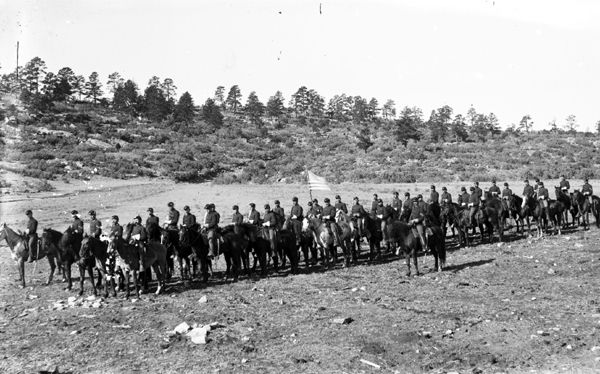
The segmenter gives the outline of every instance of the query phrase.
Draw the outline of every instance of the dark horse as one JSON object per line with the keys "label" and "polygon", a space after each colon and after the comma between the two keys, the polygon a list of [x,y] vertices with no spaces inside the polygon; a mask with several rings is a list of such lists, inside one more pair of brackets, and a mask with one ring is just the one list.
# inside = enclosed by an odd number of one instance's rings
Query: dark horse
{"label": "dark horse", "polygon": [[369,259],[372,261],[380,257],[381,255],[381,242],[383,239],[383,233],[381,229],[381,221],[378,219],[370,215],[365,215],[363,218],[363,222],[366,234],[367,239],[369,244]]}
{"label": "dark horse", "polygon": [[43,229],[42,242],[42,248],[46,251],[50,251],[57,250],[63,270],[63,277],[67,280],[68,284],[66,289],[71,290],[72,288],[71,265],[79,260],[79,252],[81,247],[82,235],[77,233],[74,233],[71,227],[68,227],[66,231],[62,234],[56,230],[48,229]]}
{"label": "dark horse", "polygon": [[413,231],[410,225],[400,220],[395,220],[389,219],[387,224],[388,236],[390,242],[393,248],[399,248],[405,253],[407,269],[406,275],[411,276],[411,266],[410,261],[412,256],[415,268],[416,275],[419,275],[417,255],[419,250],[423,248],[419,237]]}
{"label": "dark horse", "polygon": [[[503,240],[503,234],[504,228],[503,221],[503,217],[505,214],[505,206],[500,198],[494,196],[488,191],[486,191],[483,198],[483,207],[480,207],[479,212],[483,211],[486,213],[484,215],[488,229],[488,234],[492,230],[491,234],[490,243],[493,239],[493,231],[498,232],[499,240],[501,243]],[[483,234],[482,237],[483,240]]]}
{"label": "dark horse", "polygon": [[[180,245],[179,242],[179,233],[177,229],[163,228],[161,231],[161,244],[164,245],[167,250],[167,271],[166,278],[169,279],[173,276],[175,270],[174,267],[175,267],[174,258],[178,257],[181,262],[183,260],[179,256]],[[182,264],[180,262],[180,271],[183,273]],[[183,280],[183,274],[182,275]]]}
{"label": "dark horse", "polygon": [[185,274],[189,275],[190,262],[191,260],[192,273],[192,277],[196,276],[198,261],[200,264],[200,269],[203,281],[206,282],[209,276],[209,271],[208,246],[205,242],[202,235],[198,229],[198,227],[192,227],[180,226],[179,234],[180,252],[180,256],[178,256],[182,279],[184,279]]}
{"label": "dark horse", "polygon": [[[108,257],[107,250],[107,242],[86,235],[82,240],[79,254],[80,258],[79,262],[80,280],[80,288],[79,295],[81,296],[84,291],[84,286],[85,272],[87,269],[93,289],[93,294],[97,296],[97,287],[94,281],[93,268],[98,269],[99,273],[106,278],[109,273],[107,262]],[[105,283],[105,297],[108,297],[108,280]]]}
{"label": "dark horse", "polygon": [[426,216],[424,219],[424,223],[426,227],[427,244],[434,257],[435,263],[434,268],[439,272],[441,272],[445,266],[446,260],[445,235],[441,227],[437,225],[430,220],[430,217]]}
{"label": "dark horse", "polygon": [[561,202],[564,206],[564,213],[562,218],[563,220],[563,226],[564,228],[568,227],[568,213],[571,212],[573,224],[574,227],[577,217],[577,212],[573,208],[571,197],[560,189],[561,188],[555,185],[555,192],[556,200]]}
{"label": "dark horse", "polygon": [[303,231],[309,231],[313,234],[313,239],[319,249],[320,249],[322,261],[324,265],[329,265],[331,256],[334,264],[337,262],[337,251],[334,245],[334,237],[330,232],[326,224],[317,218],[304,218],[303,223]]}
{"label": "dark horse", "polygon": [[[22,283],[21,286],[25,288],[25,263],[28,258],[29,252],[26,246],[27,237],[19,234],[11,229],[6,224],[2,223],[0,231],[0,241],[5,239],[11,252],[11,256],[16,263],[19,271],[19,279]],[[46,256],[48,260],[51,270],[48,280],[46,284],[50,284],[52,280],[54,272],[56,268],[56,262],[60,265],[58,253],[58,247],[54,247],[48,248],[44,246],[38,240],[38,248],[34,250],[34,258],[38,260]]]}
{"label": "dark horse", "polygon": [[459,211],[459,207],[457,203],[446,203],[442,204],[440,214],[440,227],[442,228],[444,237],[445,237],[447,232],[447,228],[450,227],[452,231],[452,236],[454,239],[455,233],[455,227],[457,223],[458,215]]}
{"label": "dark horse", "polygon": [[[128,298],[130,294],[129,285],[129,272],[133,273],[133,281],[136,294],[139,294],[137,279],[138,271],[147,271],[152,267],[158,279],[158,284],[156,294],[158,295],[165,285],[165,277],[167,270],[167,250],[162,244],[155,241],[150,241],[145,244],[145,253],[141,259],[142,268],[140,270],[140,250],[136,245],[127,243],[123,238],[114,236],[110,238],[108,246],[108,254],[115,257],[115,268],[120,268],[125,273],[126,281],[126,295]],[[144,277],[144,282],[143,286],[145,291],[148,289],[147,277]],[[125,233],[130,233],[132,224],[130,222],[125,229]]]}
{"label": "dark horse", "polygon": [[242,260],[244,268],[249,272],[249,259],[251,252],[254,258],[254,263],[251,269],[255,270],[258,262],[260,264],[262,276],[267,276],[267,254],[270,250],[271,246],[270,242],[262,236],[261,230],[257,226],[247,223],[242,223],[235,228],[239,234],[248,240],[247,244],[242,250]]}
{"label": "dark horse", "polygon": [[502,227],[506,226],[506,220],[511,219],[515,222],[517,234],[524,233],[524,224],[521,207],[524,200],[519,196],[514,194],[503,200],[504,209],[502,213]]}
{"label": "dark horse", "polygon": [[[533,217],[534,220],[537,220],[536,210],[538,209],[538,205],[534,197],[523,196],[520,216],[524,219],[527,224],[528,228],[528,235],[532,234],[531,233],[531,222],[530,217]],[[541,223],[537,222],[538,226]]]}
{"label": "dark horse", "polygon": [[[249,239],[238,231],[237,233],[234,225],[229,225],[221,228],[221,233],[222,241],[219,248],[221,253],[223,253],[226,264],[226,269],[225,278],[232,277],[234,281],[238,281],[239,272],[242,266],[243,261],[245,269],[249,273],[249,260],[246,256],[246,261],[244,262],[244,253],[247,253],[249,245]],[[206,238],[206,244],[208,244],[208,238]]]}
{"label": "dark horse", "polygon": [[579,190],[575,190],[572,195],[571,200],[572,207],[576,207],[577,211],[577,216],[580,217],[584,227],[584,231],[589,229],[589,214],[591,210],[591,205],[588,198],[582,194]]}

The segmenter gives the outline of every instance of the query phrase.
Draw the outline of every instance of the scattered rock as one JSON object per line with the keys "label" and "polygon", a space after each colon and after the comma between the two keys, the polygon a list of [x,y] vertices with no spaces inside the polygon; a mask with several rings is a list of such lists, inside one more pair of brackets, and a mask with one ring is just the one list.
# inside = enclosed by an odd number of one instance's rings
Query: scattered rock
{"label": "scattered rock", "polygon": [[96,300],[96,296],[90,295],[92,296],[88,296],[86,299],[86,301],[94,301]]}
{"label": "scattered rock", "polygon": [[183,334],[187,332],[190,328],[190,326],[185,322],[183,322],[181,323],[175,327],[173,331],[178,334]]}
{"label": "scattered rock", "polygon": [[336,318],[332,320],[333,323],[338,324],[349,324],[354,321],[351,317],[346,317],[342,318]]}
{"label": "scattered rock", "polygon": [[600,346],[595,346],[591,348],[591,351],[594,352],[598,350],[600,350]]}
{"label": "scattered rock", "polygon": [[554,275],[556,273],[554,269],[551,268],[546,272],[550,275]]}
{"label": "scattered rock", "polygon": [[214,330],[219,328],[223,328],[226,326],[217,322],[213,322],[208,325],[210,328],[210,330]]}
{"label": "scattered rock", "polygon": [[358,288],[355,287],[351,289],[351,292],[355,292],[358,291]]}
{"label": "scattered rock", "polygon": [[102,304],[100,301],[95,301],[95,302],[91,304],[92,308],[100,308]]}
{"label": "scattered rock", "polygon": [[207,303],[208,300],[206,295],[203,295],[198,301],[198,303],[203,304],[203,303]]}
{"label": "scattered rock", "polygon": [[201,327],[197,327],[188,332],[187,335],[191,340],[193,344],[206,344],[207,341],[206,338],[210,329],[209,325]]}
{"label": "scattered rock", "polygon": [[432,332],[430,331],[423,331],[422,333],[422,337],[423,336],[427,338],[430,338],[432,336]]}
{"label": "scattered rock", "polygon": [[30,294],[29,296],[28,294],[28,299],[33,300],[33,299],[37,299],[38,297],[39,296]]}
{"label": "scattered rock", "polygon": [[373,367],[380,370],[381,366],[370,361],[364,359],[360,359],[360,363],[361,361],[362,363]]}
{"label": "scattered rock", "polygon": [[538,330],[537,333],[539,335],[543,336],[547,336],[550,334],[547,332],[542,330]]}
{"label": "scattered rock", "polygon": [[80,333],[80,331],[78,330],[73,330],[75,331],[71,331],[70,335],[75,335]]}
{"label": "scattered rock", "polygon": [[114,328],[125,329],[129,329],[132,327],[129,325],[124,324],[120,325],[115,325],[111,326]]}

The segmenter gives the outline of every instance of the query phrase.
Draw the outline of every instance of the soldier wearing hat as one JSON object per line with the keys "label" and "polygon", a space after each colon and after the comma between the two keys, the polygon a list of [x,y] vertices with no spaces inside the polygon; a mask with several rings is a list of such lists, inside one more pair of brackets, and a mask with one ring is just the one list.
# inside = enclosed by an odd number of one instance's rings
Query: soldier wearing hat
{"label": "soldier wearing hat", "polygon": [[218,256],[217,232],[218,226],[220,219],[220,215],[216,212],[214,204],[210,203],[205,206],[205,209],[208,211],[205,218],[204,228],[206,229],[209,246],[209,258],[214,258]]}
{"label": "soldier wearing hat", "polygon": [[192,228],[196,226],[197,224],[196,217],[195,215],[190,213],[190,208],[187,204],[185,207],[184,205],[184,214],[182,218],[182,226],[188,228]]}
{"label": "soldier wearing hat", "polygon": [[71,213],[73,220],[71,224],[71,228],[73,232],[74,233],[82,236],[84,231],[84,227],[83,222],[79,217],[79,214],[77,210],[72,210]]}
{"label": "soldier wearing hat", "polygon": [[298,203],[298,198],[293,196],[292,200],[292,204],[293,204],[291,208],[290,215],[292,226],[296,239],[296,245],[300,245],[302,228],[303,213],[303,209]]}
{"label": "soldier wearing hat", "polygon": [[147,208],[148,216],[146,222],[146,230],[148,234],[148,240],[160,241],[159,218],[155,214],[154,216],[154,211],[152,207]]}
{"label": "soldier wearing hat", "polygon": [[475,181],[474,184],[473,189],[476,195],[478,200],[482,200],[481,199],[483,195],[483,192],[479,186],[479,182],[477,181]]}
{"label": "soldier wearing hat", "polygon": [[364,208],[360,203],[358,197],[354,197],[353,200],[354,203],[351,209],[352,218],[357,221],[357,226],[359,234],[361,238],[365,235],[364,227],[364,217],[368,215]]}
{"label": "soldier wearing hat", "polygon": [[506,181],[504,184],[504,188],[502,191],[502,199],[505,200],[509,200],[512,196],[513,195],[512,191],[509,187],[509,185]]}
{"label": "soldier wearing hat", "polygon": [[325,197],[324,201],[325,205],[322,211],[322,217],[334,239],[334,245],[337,246],[339,242],[339,239],[337,229],[337,224],[335,223],[336,209],[334,206],[330,205],[330,199]]}
{"label": "soldier wearing hat", "polygon": [[119,223],[119,218],[116,214],[111,217],[111,224],[109,236],[112,238],[114,237],[118,238],[122,238],[123,234],[123,229],[121,225]]}
{"label": "soldier wearing hat", "polygon": [[408,222],[412,209],[412,202],[411,197],[409,192],[405,192],[404,196],[405,198],[402,205],[402,210],[400,216],[401,220],[403,220],[406,222]]}
{"label": "soldier wearing hat", "polygon": [[25,241],[29,254],[28,258],[28,262],[30,263],[37,259],[38,252],[38,248],[37,246],[38,242],[38,238],[37,231],[38,222],[33,216],[31,210],[26,210],[25,214],[28,218],[27,226],[25,230],[25,234],[27,238],[27,241]]}
{"label": "soldier wearing hat", "polygon": [[393,193],[392,203],[391,201],[391,206],[393,209],[394,214],[394,218],[398,218],[400,215],[402,208],[402,202],[399,197],[399,193],[395,190]]}
{"label": "soldier wearing hat", "polygon": [[430,193],[429,202],[432,204],[438,204],[439,206],[439,194],[436,190],[436,189],[435,185],[431,185],[430,189]]}
{"label": "soldier wearing hat", "polygon": [[142,224],[142,219],[139,215],[133,218],[133,225],[131,233],[131,242],[138,248],[139,262],[140,266],[139,270],[142,271],[144,270],[143,260],[144,260],[146,252],[146,244],[148,237],[147,232],[145,228]]}
{"label": "soldier wearing hat", "polygon": [[535,194],[535,192],[534,188],[530,185],[528,180],[526,178],[524,181],[524,185],[523,194],[524,202],[528,200],[527,199],[533,198]]}
{"label": "soldier wearing hat", "polygon": [[587,197],[588,200],[591,205],[593,202],[592,198],[593,194],[593,189],[591,185],[589,184],[589,180],[587,177],[584,179],[584,183],[582,187],[582,194]]}
{"label": "soldier wearing hat", "polygon": [[284,210],[280,205],[280,201],[275,199],[274,203],[275,207],[272,210],[275,215],[276,215],[277,221],[277,230],[279,230],[282,228],[285,221],[285,214]]}
{"label": "soldier wearing hat", "polygon": [[102,226],[101,221],[96,218],[96,213],[94,210],[90,210],[89,213],[88,213],[91,219],[89,225],[89,235],[94,238],[99,239],[101,235],[102,231]]}
{"label": "soldier wearing hat", "polygon": [[479,196],[475,187],[471,187],[470,189],[471,193],[469,199],[468,206],[470,210],[469,214],[470,222],[471,226],[475,227],[476,226],[475,221],[475,215],[477,212],[479,208],[480,200],[480,196]]}
{"label": "soldier wearing hat", "polygon": [[378,204],[375,213],[376,218],[380,220],[380,225],[382,233],[384,244],[387,247],[389,240],[388,241],[387,224],[387,213],[383,203],[383,199],[378,199]]}
{"label": "soldier wearing hat", "polygon": [[233,229],[236,234],[238,234],[242,235],[243,233],[242,228],[243,220],[243,216],[239,211],[239,206],[237,205],[233,205],[232,208],[233,211],[232,218]]}
{"label": "soldier wearing hat", "polygon": [[248,214],[248,222],[253,225],[258,226],[260,223],[260,214],[255,208],[255,203],[250,203],[249,206],[250,206],[250,210]]}
{"label": "soldier wearing hat", "polygon": [[493,179],[492,181],[492,185],[488,190],[492,196],[492,197],[496,197],[500,195],[501,191],[499,187],[497,185],[496,179]]}
{"label": "soldier wearing hat", "polygon": [[314,215],[318,218],[320,219],[322,217],[323,213],[323,207],[319,205],[317,198],[313,199],[313,203],[312,207]]}
{"label": "soldier wearing hat", "polygon": [[340,194],[335,196],[336,201],[335,205],[336,211],[341,211],[345,213],[343,214],[348,214],[348,210],[347,205],[343,202],[341,200]]}
{"label": "soldier wearing hat", "polygon": [[560,190],[564,192],[564,193],[568,195],[569,194],[570,184],[565,175],[562,175],[561,178],[559,185],[560,186]]}
{"label": "soldier wearing hat", "polygon": [[424,209],[424,205],[421,205],[422,200],[422,196],[420,193],[414,201],[413,199],[411,212],[409,218],[409,222],[411,226],[413,231],[413,235],[419,238],[421,242],[423,250],[427,250],[427,240],[425,234],[424,220],[426,212]]}
{"label": "soldier wearing hat", "polygon": [[377,194],[375,192],[373,195],[373,200],[371,206],[371,214],[375,215],[375,214],[378,204],[379,199]]}
{"label": "soldier wearing hat", "polygon": [[470,196],[465,187],[461,187],[461,192],[458,196],[457,203],[461,209],[467,209],[470,197]]}
{"label": "soldier wearing hat", "polygon": [[269,242],[271,247],[271,253],[273,262],[276,269],[278,265],[277,244],[277,234],[276,229],[278,222],[277,216],[271,209],[269,204],[264,204],[264,210],[265,210],[262,224],[265,235]]}
{"label": "soldier wearing hat", "polygon": [[452,204],[452,195],[448,192],[446,187],[444,186],[442,187],[441,204],[444,205],[448,205]]}
{"label": "soldier wearing hat", "polygon": [[535,181],[534,189],[536,192],[536,194],[539,187],[541,182],[539,178],[537,177],[536,176]]}
{"label": "soldier wearing hat", "polygon": [[537,197],[538,201],[540,201],[541,204],[543,209],[543,213],[544,213],[548,222],[550,222],[549,205],[548,201],[549,199],[549,191],[545,188],[544,183],[540,181],[537,193]]}
{"label": "soldier wearing hat", "polygon": [[176,210],[173,202],[170,202],[167,204],[169,208],[168,215],[166,222],[165,222],[167,229],[172,230],[176,230],[179,228],[177,227],[180,215],[179,211]]}

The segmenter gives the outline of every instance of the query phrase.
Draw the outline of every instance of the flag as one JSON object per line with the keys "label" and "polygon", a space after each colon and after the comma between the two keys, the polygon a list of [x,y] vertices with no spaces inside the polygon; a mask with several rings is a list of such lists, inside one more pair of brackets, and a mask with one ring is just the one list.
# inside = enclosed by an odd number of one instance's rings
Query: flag
{"label": "flag", "polygon": [[307,171],[308,175],[308,179],[309,187],[310,191],[316,190],[320,190],[331,191],[331,190],[327,183],[325,178],[324,177],[320,177],[309,171]]}

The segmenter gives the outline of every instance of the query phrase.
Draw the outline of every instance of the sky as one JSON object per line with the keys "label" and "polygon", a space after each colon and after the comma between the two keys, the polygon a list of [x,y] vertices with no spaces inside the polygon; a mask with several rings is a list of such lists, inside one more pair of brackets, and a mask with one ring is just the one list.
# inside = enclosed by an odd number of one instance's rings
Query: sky
{"label": "sky", "polygon": [[342,0],[262,1],[52,0],[0,0],[0,74],[14,70],[16,42],[20,41],[20,65],[38,55],[46,62],[49,72],[67,66],[86,77],[95,70],[106,81],[107,75],[115,71],[145,88],[150,77],[173,78],[180,94],[189,90],[198,105],[213,95],[216,87],[238,84],[245,99],[250,91],[256,91],[263,103],[279,89],[287,99],[302,85],[314,89],[328,100],[335,94],[359,95],[367,98],[376,97],[381,105],[388,99],[394,100],[398,109],[407,106],[419,106],[428,118],[431,110],[447,104],[463,115],[472,106],[480,113],[495,113],[503,127],[518,123],[525,114],[531,115],[536,129],[548,128],[551,120],[563,125],[568,114],[576,115],[579,130],[595,130],[595,123],[600,120],[600,47],[600,0],[424,0],[364,1]]}

